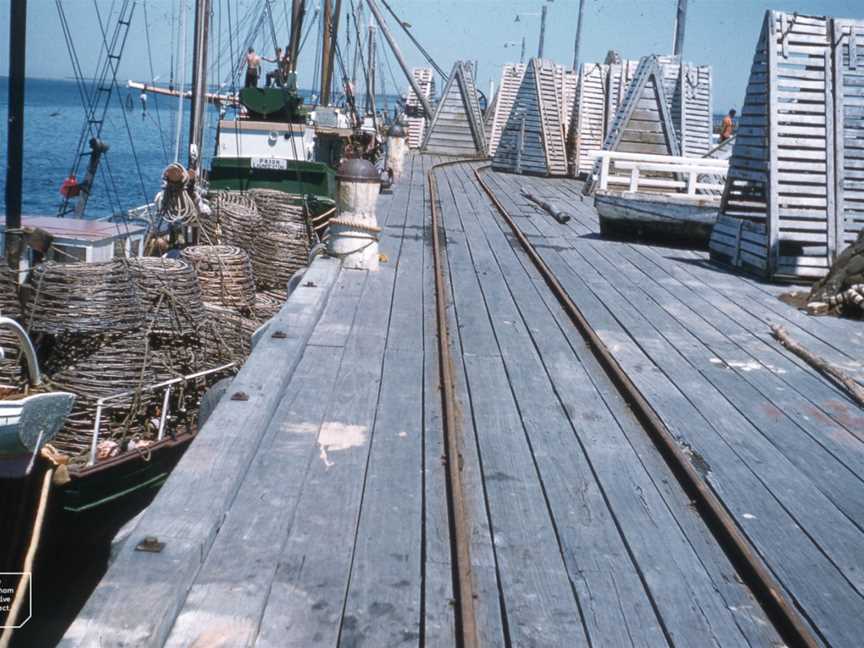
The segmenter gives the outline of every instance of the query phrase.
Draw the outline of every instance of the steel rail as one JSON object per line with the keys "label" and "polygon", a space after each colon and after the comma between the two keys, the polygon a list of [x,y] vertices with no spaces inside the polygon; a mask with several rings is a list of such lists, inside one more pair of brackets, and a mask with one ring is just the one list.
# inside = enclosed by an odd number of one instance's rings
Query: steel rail
{"label": "steel rail", "polygon": [[804,616],[786,594],[750,541],[742,532],[733,518],[707,482],[694,468],[673,435],[619,364],[610,351],[556,277],[482,177],[480,171],[488,169],[489,165],[473,168],[476,179],[537,269],[588,345],[596,359],[620,392],[685,490],[694,499],[703,518],[745,583],[750,589],[788,645],[815,648],[828,642],[817,638]]}
{"label": "steel rail", "polygon": [[451,160],[435,164],[427,171],[431,217],[432,240],[435,275],[436,316],[442,405],[447,473],[447,488],[451,533],[451,550],[454,555],[453,575],[455,582],[457,621],[457,644],[462,648],[479,648],[474,601],[475,594],[470,553],[471,530],[462,481],[461,429],[458,420],[453,376],[447,313],[447,291],[440,234],[439,201],[435,171],[445,166],[476,160],[470,158]]}

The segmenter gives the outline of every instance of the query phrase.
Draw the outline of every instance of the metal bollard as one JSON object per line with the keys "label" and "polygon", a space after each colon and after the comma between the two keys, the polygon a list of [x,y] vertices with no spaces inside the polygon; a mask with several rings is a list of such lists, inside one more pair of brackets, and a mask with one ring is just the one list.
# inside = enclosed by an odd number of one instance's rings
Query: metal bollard
{"label": "metal bollard", "polygon": [[337,216],[331,219],[329,224],[328,253],[343,260],[343,267],[377,271],[379,266],[378,236],[381,231],[377,223],[376,204],[380,189],[380,180],[378,172],[371,162],[361,159],[348,159],[341,164],[337,172]]}
{"label": "metal bollard", "polygon": [[392,172],[394,182],[398,182],[403,174],[405,160],[408,150],[408,145],[407,132],[400,123],[397,122],[390,126],[387,135],[387,166]]}

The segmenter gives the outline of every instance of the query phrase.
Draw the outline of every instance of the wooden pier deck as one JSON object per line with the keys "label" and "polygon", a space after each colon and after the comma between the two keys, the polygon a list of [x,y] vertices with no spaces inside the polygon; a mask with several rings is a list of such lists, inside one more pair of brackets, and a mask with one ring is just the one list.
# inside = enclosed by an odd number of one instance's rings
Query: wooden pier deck
{"label": "wooden pier deck", "polygon": [[[451,347],[448,359],[438,355],[427,171],[436,159],[413,155],[401,183],[378,203],[383,265],[377,274],[348,270],[320,257],[267,331],[214,414],[144,516],[66,637],[62,646],[453,646],[458,638],[439,373],[440,361],[451,362],[456,392],[479,645],[545,646],[782,645],[782,639],[670,469],[477,182],[472,163],[435,170],[438,181]],[[783,289],[720,271],[700,252],[602,240],[595,213],[574,182],[480,172],[651,406],[678,440],[816,635],[826,645],[854,646],[864,634],[864,424],[864,414],[839,391],[771,339],[769,324],[780,323],[811,349],[862,377],[860,323],[801,315],[775,298]],[[519,188],[569,204],[574,219],[562,226],[519,195]],[[135,550],[147,535],[166,543],[159,554]]]}

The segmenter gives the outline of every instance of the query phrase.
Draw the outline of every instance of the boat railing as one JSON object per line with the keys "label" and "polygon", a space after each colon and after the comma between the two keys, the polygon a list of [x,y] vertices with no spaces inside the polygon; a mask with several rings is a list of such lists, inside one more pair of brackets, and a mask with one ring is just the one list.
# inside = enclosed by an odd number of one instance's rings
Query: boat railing
{"label": "boat railing", "polygon": [[[171,392],[173,388],[179,384],[184,384],[190,381],[211,375],[228,371],[236,366],[236,362],[231,362],[220,366],[171,379],[143,387],[139,390],[131,390],[100,398],[96,402],[96,408],[88,466],[93,466],[96,462],[103,411],[110,408],[128,405],[128,401],[123,401],[136,393],[163,390],[161,411],[157,433],[156,442],[163,441],[165,434],[165,428],[169,413]],[[112,401],[121,401],[116,404]]]}
{"label": "boat railing", "polygon": [[669,195],[698,197],[718,196],[722,193],[729,165],[728,160],[709,158],[696,158],[610,151],[596,151],[593,156],[601,160],[597,186],[602,192],[624,186],[628,188],[624,191],[635,192],[645,190]]}

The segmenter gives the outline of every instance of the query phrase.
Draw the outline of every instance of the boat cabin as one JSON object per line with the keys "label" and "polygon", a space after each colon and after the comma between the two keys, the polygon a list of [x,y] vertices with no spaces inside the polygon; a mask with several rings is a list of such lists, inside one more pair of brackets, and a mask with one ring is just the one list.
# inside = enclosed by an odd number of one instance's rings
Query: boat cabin
{"label": "boat cabin", "polygon": [[[22,226],[25,231],[39,229],[51,235],[51,245],[44,257],[28,246],[20,261],[20,270],[26,270],[42,260],[51,260],[59,262],[101,262],[124,256],[129,257],[141,255],[147,230],[146,225],[135,223],[116,223],[104,220],[95,220],[41,216],[22,216]],[[0,228],[0,246],[5,246],[5,222]]]}

